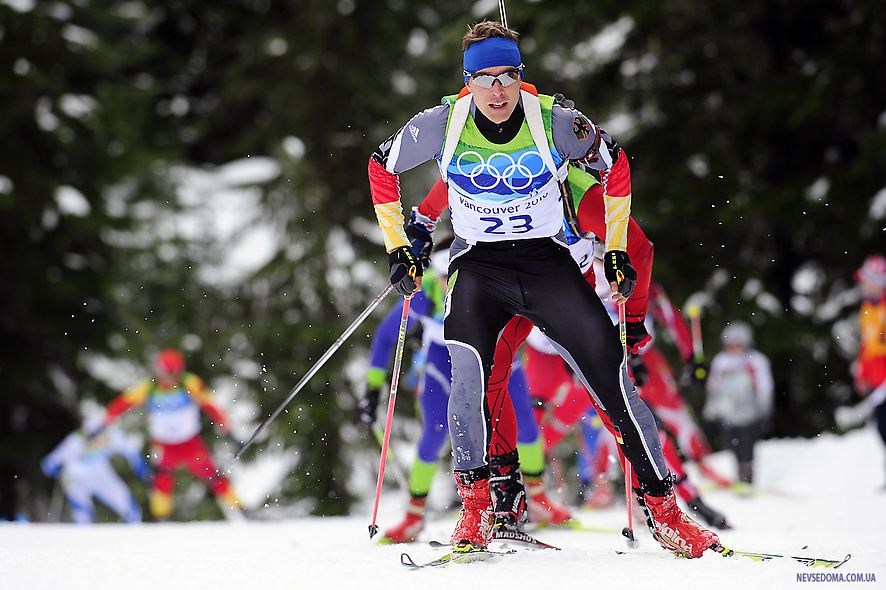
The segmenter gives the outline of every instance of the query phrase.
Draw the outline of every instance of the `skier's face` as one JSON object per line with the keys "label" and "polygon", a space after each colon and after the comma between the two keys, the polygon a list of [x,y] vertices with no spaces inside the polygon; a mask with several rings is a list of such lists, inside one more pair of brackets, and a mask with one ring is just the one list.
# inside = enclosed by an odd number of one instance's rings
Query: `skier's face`
{"label": "skier's face", "polygon": [[[475,105],[485,117],[494,123],[502,123],[510,117],[516,107],[520,89],[520,83],[513,83],[505,87],[497,79],[490,88],[483,88],[471,78],[466,85],[473,95]],[[513,66],[487,67],[473,75],[487,74],[495,76],[515,70]]]}
{"label": "skier's face", "polygon": [[156,372],[157,378],[160,383],[166,384],[175,383],[179,381],[182,375],[181,371],[172,370],[162,367],[157,367]]}

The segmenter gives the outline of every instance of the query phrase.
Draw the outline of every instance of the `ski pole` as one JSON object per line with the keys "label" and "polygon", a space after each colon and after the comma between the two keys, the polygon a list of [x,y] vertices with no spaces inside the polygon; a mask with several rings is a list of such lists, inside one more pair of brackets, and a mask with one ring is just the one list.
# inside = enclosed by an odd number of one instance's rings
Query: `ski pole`
{"label": "ski pole", "polygon": [[383,291],[378,294],[366,308],[317,361],[295,386],[284,400],[268,418],[264,420],[251,436],[240,448],[235,454],[232,462],[236,462],[241,456],[252,444],[259,435],[283,410],[299,392],[348,338],[365,320],[381,302],[393,289],[393,285],[388,285]]}
{"label": "ski pole", "polygon": [[505,4],[505,0],[499,0],[500,17],[502,25],[507,28],[508,27],[507,20],[506,8]]}
{"label": "ski pole", "polygon": [[[388,462],[390,460],[395,479],[402,489],[407,490],[408,488],[408,479],[406,475],[406,471],[403,467],[392,447],[389,446],[387,454]],[[383,445],[384,431],[380,428],[372,427],[371,430],[380,449]]]}
{"label": "ski pole", "polygon": [[[633,548],[637,547],[638,543],[634,535],[633,526],[632,479],[632,465],[626,456],[624,456],[625,490],[626,495],[627,517],[627,526],[622,530],[622,534],[626,539],[628,547]],[[626,323],[626,315],[624,302],[618,304],[619,335],[623,350],[623,363],[626,368],[627,365]]]}
{"label": "ski pole", "polygon": [[693,359],[700,360],[704,358],[704,354],[701,327],[700,324],[700,307],[697,305],[689,305],[687,308],[687,313],[690,317],[693,354]]}
{"label": "ski pole", "polygon": [[369,535],[371,540],[378,532],[377,521],[377,516],[389,443],[397,390],[406,335],[409,309],[411,299],[411,295],[404,298],[403,309],[400,322],[398,338],[391,380],[391,386],[388,401],[385,428],[381,451],[373,512],[372,522],[369,526]]}

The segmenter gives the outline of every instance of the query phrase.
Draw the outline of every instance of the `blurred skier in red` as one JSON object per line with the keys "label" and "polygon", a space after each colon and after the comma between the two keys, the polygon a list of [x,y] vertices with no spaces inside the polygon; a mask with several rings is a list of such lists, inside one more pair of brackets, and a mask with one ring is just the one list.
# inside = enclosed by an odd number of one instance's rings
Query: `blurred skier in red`
{"label": "blurred skier in red", "polygon": [[173,349],[164,349],[157,356],[154,363],[156,379],[142,379],[109,403],[103,427],[108,426],[132,408],[147,407],[149,433],[153,450],[152,454],[155,464],[155,476],[149,504],[152,515],[159,520],[167,520],[171,515],[173,508],[174,469],[184,467],[196,478],[206,483],[226,511],[245,512],[229,481],[217,468],[201,436],[201,410],[207,414],[225,439],[231,439],[227,417],[214,402],[210,391],[198,376],[185,371],[185,362],[181,353]]}

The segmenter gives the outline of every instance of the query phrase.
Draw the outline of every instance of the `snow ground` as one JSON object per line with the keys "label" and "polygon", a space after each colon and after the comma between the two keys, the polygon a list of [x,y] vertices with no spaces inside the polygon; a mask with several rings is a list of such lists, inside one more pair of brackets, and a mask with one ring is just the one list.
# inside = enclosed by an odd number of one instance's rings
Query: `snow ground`
{"label": "snow ground", "polygon": [[[305,518],[278,522],[103,525],[80,527],[72,525],[14,524],[0,525],[0,588],[40,590],[198,588],[217,590],[252,588],[392,589],[419,586],[424,590],[451,588],[470,582],[472,588],[685,588],[748,589],[791,588],[801,585],[796,574],[819,572],[790,561],[756,562],[710,554],[699,560],[680,560],[660,551],[645,531],[640,531],[641,548],[626,555],[615,554],[626,547],[618,535],[570,531],[544,531],[538,535],[564,551],[526,551],[490,562],[411,572],[398,564],[401,551],[407,551],[418,561],[428,561],[442,552],[421,542],[410,546],[379,546],[368,540],[369,514],[340,518]],[[766,491],[752,498],[738,498],[724,491],[708,492],[707,501],[727,514],[737,528],[722,535],[723,543],[736,549],[838,558],[852,552],[853,558],[837,572],[875,574],[877,583],[854,583],[865,588],[886,584],[886,494],[883,490],[884,452],[875,431],[871,427],[840,437],[825,435],[816,439],[767,441],[758,448],[759,486]],[[623,508],[578,514],[587,525],[621,528],[624,518]],[[388,491],[379,518],[382,530],[400,520],[403,500],[398,493]],[[454,521],[442,520],[430,524],[423,539],[447,539]],[[732,466],[729,456],[716,457],[725,472]]]}

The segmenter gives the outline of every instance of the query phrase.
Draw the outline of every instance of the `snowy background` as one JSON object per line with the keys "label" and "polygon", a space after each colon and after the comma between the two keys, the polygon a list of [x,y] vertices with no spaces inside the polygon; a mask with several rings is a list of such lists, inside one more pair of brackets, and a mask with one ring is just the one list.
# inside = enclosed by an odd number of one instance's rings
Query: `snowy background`
{"label": "snowy background", "polygon": [[[645,530],[638,529],[641,547],[622,556],[615,552],[627,550],[619,534],[545,530],[537,535],[564,550],[526,551],[491,562],[412,572],[399,564],[400,553],[406,551],[417,561],[428,561],[443,552],[422,542],[399,546],[379,546],[368,539],[369,510],[349,517],[302,518],[268,522],[69,526],[44,524],[0,525],[0,560],[3,588],[39,590],[113,588],[141,589],[210,587],[219,590],[251,588],[392,588],[420,586],[429,589],[447,589],[464,585],[489,588],[599,586],[623,588],[661,588],[706,587],[732,589],[796,587],[796,573],[832,571],[808,568],[789,560],[760,563],[736,557],[727,559],[711,553],[699,560],[680,560],[660,550]],[[812,440],[770,440],[758,446],[760,495],[744,499],[723,491],[708,492],[705,499],[728,515],[736,529],[721,534],[722,543],[741,550],[841,559],[849,552],[853,558],[837,572],[875,573],[880,587],[886,579],[886,493],[880,468],[886,459],[875,430],[866,428],[841,437],[825,435]],[[622,507],[601,511],[579,511],[578,516],[586,525],[619,529],[625,524]],[[382,529],[401,518],[404,498],[402,492],[387,490],[379,518]],[[430,523],[421,540],[447,540],[455,521],[445,519]],[[726,473],[735,467],[730,457],[720,453],[712,463]]]}
{"label": "snowy background", "polygon": [[[365,323],[232,471],[243,501],[268,517],[262,522],[227,524],[204,486],[187,480],[177,489],[175,523],[81,527],[58,524],[58,487],[40,472],[39,460],[80,423],[84,409],[104,403],[150,371],[151,356],[166,345],[184,350],[189,367],[209,383],[243,441],[386,283],[388,270],[367,187],[366,159],[403,121],[461,86],[459,42],[469,21],[499,15],[495,0],[147,2],[139,0],[0,0],[0,416],[0,521],[30,520],[0,525],[0,588],[295,587],[420,584],[451,587],[463,580],[510,588],[519,583],[681,588],[689,580],[718,587],[789,587],[802,567],[790,562],[758,564],[709,556],[698,562],[676,560],[659,551],[645,534],[638,555],[616,556],[624,542],[614,535],[551,531],[541,536],[565,549],[559,553],[529,553],[498,563],[457,566],[436,573],[410,572],[398,564],[399,548],[376,546],[366,538],[378,451],[365,431],[353,424],[356,400],[364,393],[368,340],[382,310]],[[759,446],[761,496],[743,500],[715,490],[708,499],[737,525],[723,540],[737,548],[837,557],[852,552],[847,571],[885,573],[884,449],[870,428],[835,437],[834,408],[858,402],[850,374],[858,346],[858,292],[852,275],[865,257],[884,247],[886,214],[886,3],[840,0],[739,3],[508,0],[509,23],[519,30],[528,80],[546,92],[563,92],[621,143],[631,158],[633,213],[656,245],[655,275],[677,305],[701,304],[706,353],[713,356],[724,324],[741,319],[753,325],[758,348],[772,360],[777,392],[770,439]],[[402,461],[410,457],[419,426],[408,390],[400,392],[394,444]],[[415,206],[436,177],[433,165],[403,176],[403,203]],[[393,485],[385,490],[380,527],[399,521],[406,497]],[[580,514],[588,524],[622,527],[621,510]],[[121,424],[133,438],[145,441],[144,418],[131,415]],[[204,433],[224,464],[231,456],[207,422]],[[446,539],[453,521],[433,522],[425,538]],[[431,503],[445,501],[448,479],[438,478]],[[418,561],[436,552],[421,543],[408,549]],[[146,513],[145,487],[126,475]],[[704,401],[699,389],[685,392],[697,412]]]}

